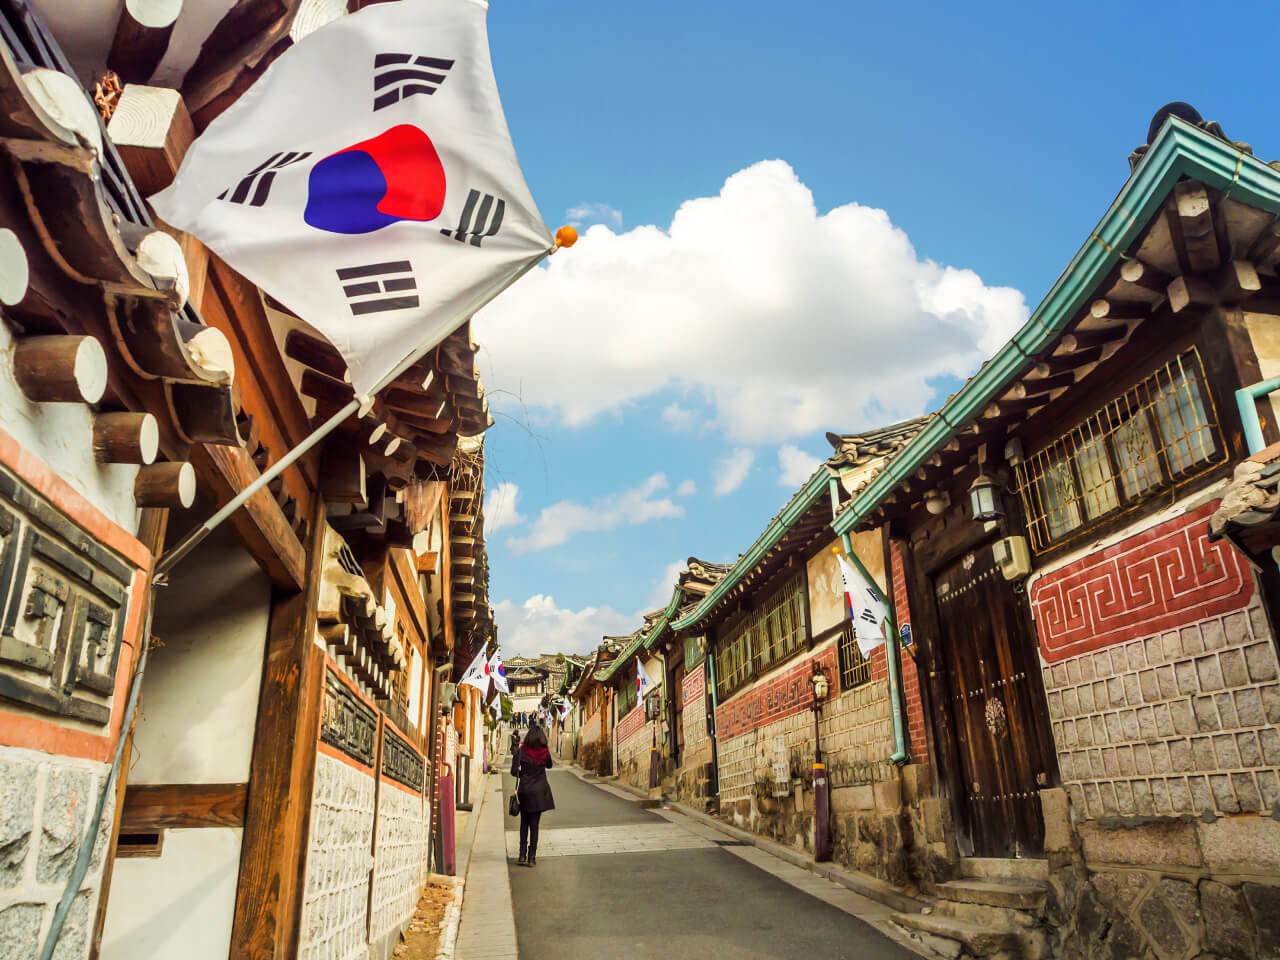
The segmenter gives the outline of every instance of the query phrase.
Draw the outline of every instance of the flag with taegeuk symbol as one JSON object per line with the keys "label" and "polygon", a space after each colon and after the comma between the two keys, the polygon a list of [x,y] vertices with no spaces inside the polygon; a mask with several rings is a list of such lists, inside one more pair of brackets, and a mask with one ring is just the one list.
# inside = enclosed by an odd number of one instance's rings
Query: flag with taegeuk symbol
{"label": "flag with taegeuk symbol", "polygon": [[172,185],[150,199],[158,215],[171,225],[194,235],[238,271],[324,335],[344,357],[356,393],[371,393],[405,359],[442,341],[481,305],[553,246],[523,178],[506,124],[490,60],[484,0],[414,0],[372,5],[318,29],[281,55],[239,100],[213,121],[188,151]]}
{"label": "flag with taegeuk symbol", "polygon": [[842,577],[845,601],[853,622],[855,637],[863,654],[885,642],[885,625],[890,612],[879,591],[841,554],[837,558]]}

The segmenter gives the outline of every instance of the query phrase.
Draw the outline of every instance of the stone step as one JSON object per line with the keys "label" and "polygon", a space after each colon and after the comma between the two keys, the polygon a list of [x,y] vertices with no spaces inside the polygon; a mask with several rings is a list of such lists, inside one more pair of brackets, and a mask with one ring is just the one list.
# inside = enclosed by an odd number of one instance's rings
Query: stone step
{"label": "stone step", "polygon": [[1021,880],[1048,881],[1048,863],[1047,859],[1021,858],[980,858],[970,857],[961,859],[959,864],[962,877],[974,879],[999,880]]}
{"label": "stone step", "polygon": [[1047,885],[1041,881],[1017,880],[967,879],[944,882],[936,886],[936,895],[943,900],[1028,911],[1038,911],[1043,905]]}
{"label": "stone step", "polygon": [[1017,931],[935,914],[912,914],[898,913],[891,916],[892,921],[912,936],[919,935],[936,952],[946,956],[958,956],[960,951],[953,952],[927,938],[934,938],[958,944],[969,955],[975,957],[1024,957],[1024,941]]}

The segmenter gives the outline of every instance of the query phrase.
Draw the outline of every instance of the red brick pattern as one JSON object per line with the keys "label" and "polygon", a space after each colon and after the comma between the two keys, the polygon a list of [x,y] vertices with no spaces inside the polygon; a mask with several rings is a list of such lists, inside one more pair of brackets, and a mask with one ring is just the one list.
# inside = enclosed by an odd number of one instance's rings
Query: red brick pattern
{"label": "red brick pattern", "polygon": [[1042,656],[1051,663],[1157,633],[1241,608],[1249,601],[1254,589],[1253,579],[1241,554],[1225,541],[1210,543],[1207,538],[1207,519],[1220,503],[1216,500],[1136,534],[1112,546],[1089,555],[1037,580],[1031,590],[1031,601]]}
{"label": "red brick pattern", "polygon": [[643,704],[638,705],[618,722],[616,730],[616,741],[619,747],[636,734],[641,731],[645,724]]}
{"label": "red brick pattern", "polygon": [[685,675],[682,682],[683,702],[687,704],[700,699],[705,695],[705,678],[704,671],[700,665]]}
{"label": "red brick pattern", "polygon": [[[716,709],[717,739],[721,742],[811,708],[813,698],[810,678],[815,660],[820,662],[834,685],[838,686],[838,675],[835,646],[829,646],[817,655],[802,658],[765,681],[736,694],[727,702]],[[839,692],[833,689],[832,696]]]}
{"label": "red brick pattern", "polygon": [[[911,652],[904,650],[901,657],[902,671],[902,684],[908,723],[909,755],[912,762],[927,762],[927,744],[917,665],[912,653],[916,649],[913,645]],[[899,630],[905,625],[910,626],[911,618],[906,586],[902,543],[895,541],[891,545],[892,586],[894,597],[894,610]]]}

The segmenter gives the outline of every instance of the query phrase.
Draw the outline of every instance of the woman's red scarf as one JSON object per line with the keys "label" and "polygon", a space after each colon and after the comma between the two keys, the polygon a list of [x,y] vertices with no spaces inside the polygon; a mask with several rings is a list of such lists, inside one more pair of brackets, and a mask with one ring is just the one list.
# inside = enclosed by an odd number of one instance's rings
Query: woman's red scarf
{"label": "woman's red scarf", "polygon": [[545,765],[550,758],[548,747],[531,747],[525,744],[522,748],[523,756],[531,762],[537,764]]}

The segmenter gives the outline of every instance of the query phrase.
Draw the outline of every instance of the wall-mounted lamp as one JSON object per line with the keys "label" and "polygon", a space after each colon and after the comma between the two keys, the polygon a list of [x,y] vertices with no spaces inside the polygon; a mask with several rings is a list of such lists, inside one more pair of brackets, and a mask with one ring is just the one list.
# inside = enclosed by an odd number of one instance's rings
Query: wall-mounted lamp
{"label": "wall-mounted lamp", "polygon": [[815,670],[811,677],[811,682],[814,695],[814,708],[818,709],[825,700],[829,692],[829,680],[825,672],[821,667],[815,665]]}
{"label": "wall-mounted lamp", "polygon": [[943,514],[950,505],[951,501],[948,491],[941,491],[931,490],[925,493],[924,498],[925,505],[928,513],[935,516]]}
{"label": "wall-mounted lamp", "polygon": [[998,521],[1004,514],[998,482],[984,472],[980,472],[969,488],[973,519],[981,522]]}

